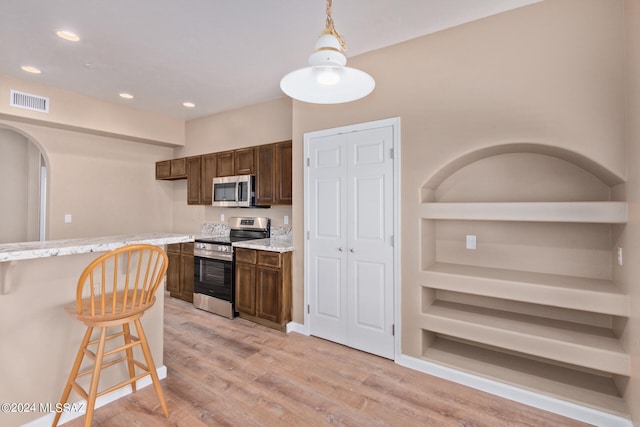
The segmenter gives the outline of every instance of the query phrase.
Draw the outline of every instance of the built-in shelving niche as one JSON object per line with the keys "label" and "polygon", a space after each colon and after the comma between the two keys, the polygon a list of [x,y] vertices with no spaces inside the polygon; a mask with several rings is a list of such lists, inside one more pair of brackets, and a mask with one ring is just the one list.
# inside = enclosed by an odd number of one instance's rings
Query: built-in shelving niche
{"label": "built-in shelving niche", "polygon": [[[620,416],[629,417],[623,397],[630,370],[630,360],[623,334],[629,314],[629,297],[614,280],[616,240],[627,219],[623,180],[589,159],[560,149],[531,144],[512,144],[476,152],[455,161],[438,173],[422,187],[421,222],[421,297],[422,359]],[[466,235],[476,235],[477,249],[465,249]]]}

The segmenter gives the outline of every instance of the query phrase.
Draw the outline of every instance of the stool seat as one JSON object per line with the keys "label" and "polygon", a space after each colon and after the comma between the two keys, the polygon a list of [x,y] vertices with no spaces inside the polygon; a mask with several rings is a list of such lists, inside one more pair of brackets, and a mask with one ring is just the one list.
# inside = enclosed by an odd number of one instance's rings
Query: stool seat
{"label": "stool seat", "polygon": [[[155,293],[165,276],[168,264],[168,258],[165,252],[158,247],[144,244],[126,246],[106,253],[97,258],[86,267],[80,276],[76,291],[76,301],[63,307],[71,316],[85,324],[87,328],[59,402],[61,407],[66,403],[72,390],[87,401],[84,426],[91,426],[96,398],[125,386],[131,386],[133,392],[136,392],[136,382],[149,374],[165,416],[169,415],[162,389],[142,325],[141,316],[155,304]],[[128,378],[105,390],[98,391],[101,370],[124,362],[127,368]],[[78,382],[79,378],[91,375],[89,390],[85,390]],[[144,357],[144,363],[135,359],[133,349],[138,345]],[[107,342],[120,337],[124,344],[107,349]],[[93,360],[93,366],[81,372],[80,368],[85,358]],[[60,419],[61,412],[56,412],[52,426],[56,427]],[[130,323],[134,325],[137,335],[132,335]],[[114,355],[118,356],[109,360],[104,360]],[[92,339],[94,330],[98,336]]]}
{"label": "stool seat", "polygon": [[[78,302],[73,302],[64,306],[64,310],[72,317],[84,323],[88,326],[98,326],[103,323],[107,322],[111,324],[118,324],[118,320],[122,320],[122,323],[130,321],[135,316],[136,312],[142,314],[147,310],[152,307],[155,302],[155,295],[152,299],[150,303],[142,304],[140,307],[136,306],[125,311],[123,311],[124,290],[116,293],[115,297],[116,303],[116,310],[112,312],[107,312],[102,315],[90,315],[91,298],[83,298],[81,301],[81,314],[78,314]],[[105,297],[107,307],[111,307],[112,302],[114,295],[108,293]]]}

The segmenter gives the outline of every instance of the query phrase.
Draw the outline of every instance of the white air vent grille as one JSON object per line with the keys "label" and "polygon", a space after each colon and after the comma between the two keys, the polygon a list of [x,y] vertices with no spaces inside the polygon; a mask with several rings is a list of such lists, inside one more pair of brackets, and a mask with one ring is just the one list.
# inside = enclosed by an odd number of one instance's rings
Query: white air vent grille
{"label": "white air vent grille", "polygon": [[44,97],[25,93],[13,90],[11,90],[10,97],[10,106],[20,108],[41,112],[48,113],[49,107],[49,98]]}

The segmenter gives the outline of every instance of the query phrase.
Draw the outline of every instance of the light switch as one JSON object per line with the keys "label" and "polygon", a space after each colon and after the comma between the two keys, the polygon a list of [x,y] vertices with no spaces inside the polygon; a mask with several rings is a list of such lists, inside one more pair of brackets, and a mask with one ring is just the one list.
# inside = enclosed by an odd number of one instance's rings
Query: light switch
{"label": "light switch", "polygon": [[70,214],[65,214],[64,217],[64,222],[67,223],[72,223],[72,215]]}
{"label": "light switch", "polygon": [[476,250],[476,235],[466,235],[466,249]]}

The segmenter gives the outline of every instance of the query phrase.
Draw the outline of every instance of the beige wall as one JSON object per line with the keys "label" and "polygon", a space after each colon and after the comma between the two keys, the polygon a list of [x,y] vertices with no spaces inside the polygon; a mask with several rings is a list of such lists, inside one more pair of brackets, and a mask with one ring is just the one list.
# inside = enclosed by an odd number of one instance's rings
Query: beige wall
{"label": "beige wall", "polygon": [[626,130],[628,169],[627,196],[629,203],[629,221],[623,233],[620,243],[624,250],[625,260],[621,275],[623,285],[631,296],[631,317],[627,330],[628,345],[632,358],[632,375],[625,397],[629,405],[636,425],[640,425],[640,271],[640,205],[640,82],[638,78],[640,74],[640,3],[636,0],[625,0],[625,24],[627,40],[626,50],[627,58],[627,116]]}
{"label": "beige wall", "polygon": [[184,145],[184,121],[156,115],[130,107],[136,103],[118,99],[114,93],[114,99],[111,103],[66,91],[0,75],[0,98],[7,101],[10,97],[10,89],[49,98],[49,113],[44,113],[13,107],[4,101],[0,103],[0,119],[5,118],[70,130],[76,130],[88,133],[126,139],[134,141],[156,143],[173,146]]}
{"label": "beige wall", "polygon": [[[169,232],[172,228],[173,187],[171,182],[155,181],[155,162],[173,157],[173,148],[164,145],[135,142],[129,137],[113,137],[119,130],[116,122],[113,128],[116,132],[82,132],[77,128],[47,126],[42,122],[26,123],[19,116],[0,119],[0,127],[15,131],[34,143],[41,150],[48,168],[47,240],[152,232]],[[74,300],[76,282],[81,271],[97,254],[86,254],[22,261],[18,261],[12,275],[13,289],[8,295],[0,295],[0,336],[4,346],[0,356],[1,377],[0,400],[4,402],[55,402],[59,397],[83,333],[82,327],[64,312],[63,306]],[[161,308],[164,295],[160,293],[157,305],[143,320],[157,366],[162,366],[163,313]],[[46,414],[36,413],[0,414],[0,425],[18,425]],[[149,122],[139,121],[140,131],[144,134]],[[72,223],[66,224],[63,217],[67,213],[72,214]],[[113,384],[122,371],[110,374]],[[11,185],[7,180],[2,185]]]}
{"label": "beige wall", "polygon": [[[396,116],[401,116],[402,211],[401,224],[403,350],[410,347],[420,338],[412,320],[418,306],[406,302],[417,300],[418,288],[412,273],[420,268],[419,234],[417,230],[422,186],[441,169],[458,158],[486,147],[514,143],[533,143],[564,148],[595,161],[611,172],[612,181],[619,181],[625,173],[623,60],[624,56],[624,33],[622,25],[622,2],[595,0],[553,0],[539,3],[354,58],[350,64],[370,72],[378,84],[374,93],[365,99],[345,105],[320,106],[294,102],[293,112],[294,164],[294,237],[297,250],[294,256],[294,283],[302,287],[303,263],[303,199],[302,137],[305,132]],[[294,295],[294,321],[303,322],[301,288]]]}
{"label": "beige wall", "polygon": [[[288,140],[292,139],[291,134],[292,107],[290,98],[280,98],[272,101],[189,121],[186,125],[186,147],[175,150],[175,157],[181,157],[222,151]],[[173,227],[175,231],[197,233],[203,223],[222,223],[220,215],[224,214],[226,222],[230,216],[262,216],[271,217],[273,226],[283,226],[285,214],[292,222],[291,206],[277,206],[267,209],[249,209],[217,208],[210,206],[188,206],[186,180],[173,182],[174,195],[173,204]]]}
{"label": "beige wall", "polygon": [[[0,339],[2,343],[0,354],[0,402],[35,403],[37,409],[40,403],[58,403],[85,330],[85,326],[67,314],[63,307],[74,301],[79,273],[98,255],[94,253],[19,261],[15,267],[11,292],[0,296]],[[163,366],[163,292],[158,291],[156,304],[143,316],[142,321],[156,367]],[[48,415],[36,409],[36,412],[12,413],[0,413],[0,426],[19,426],[29,421]],[[128,378],[126,364],[120,364],[104,371],[100,384],[102,390]],[[81,399],[76,393],[72,393],[69,402],[77,402]],[[141,353],[136,348],[136,359],[144,360]]]}
{"label": "beige wall", "polygon": [[[171,207],[173,190],[170,183],[155,181],[155,162],[172,156],[172,148],[147,144],[30,124],[0,120],[0,124],[19,131],[37,144],[45,156],[48,168],[48,203],[47,240],[81,237],[86,237],[149,232],[166,232],[171,230]],[[72,214],[72,224],[64,223],[64,214]]]}

